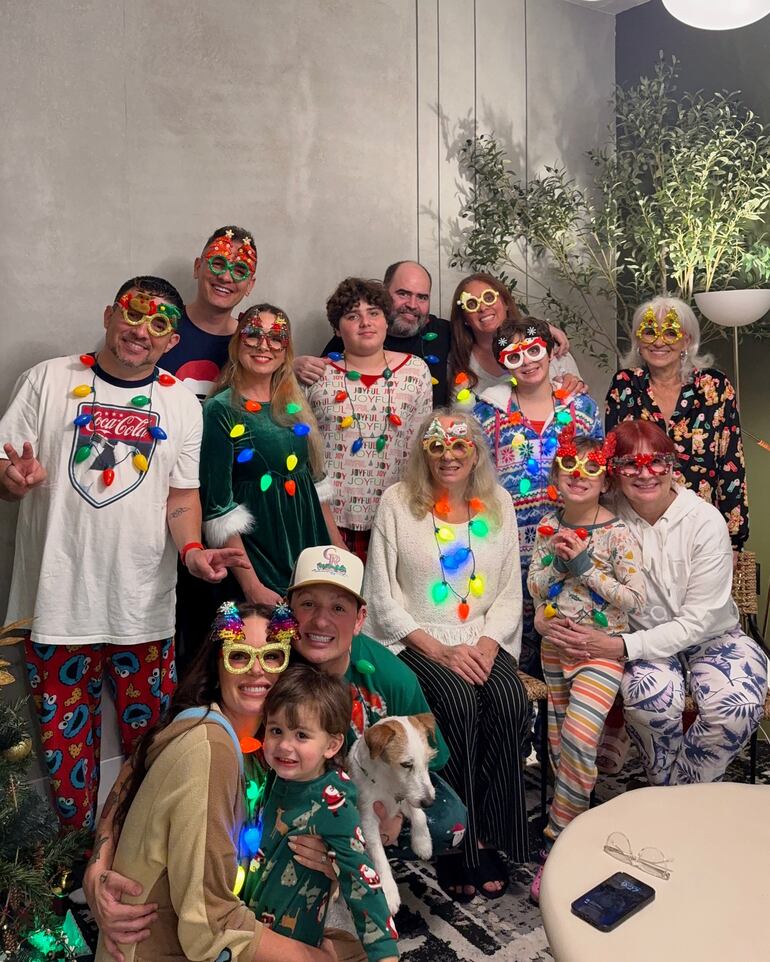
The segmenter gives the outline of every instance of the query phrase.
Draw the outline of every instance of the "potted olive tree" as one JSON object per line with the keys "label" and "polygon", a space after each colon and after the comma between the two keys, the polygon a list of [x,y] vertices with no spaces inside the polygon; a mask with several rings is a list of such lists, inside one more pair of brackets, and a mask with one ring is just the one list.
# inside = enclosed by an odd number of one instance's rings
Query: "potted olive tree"
{"label": "potted olive tree", "polygon": [[[592,183],[578,184],[565,168],[552,165],[526,182],[512,170],[503,147],[493,135],[481,134],[462,143],[458,154],[469,184],[460,216],[468,222],[453,256],[453,266],[494,272],[513,287],[524,268],[519,257],[523,246],[538,271],[529,273],[530,307],[564,326],[584,352],[611,366],[620,353],[618,339],[628,337],[634,306],[653,295],[667,293],[691,302],[694,294],[744,286],[751,273],[767,282],[770,265],[767,243],[770,237],[763,221],[770,207],[770,130],[731,93],[682,93],[677,90],[677,61],[660,58],[651,77],[615,91],[616,119],[605,145],[589,152],[594,172]],[[608,305],[617,311],[617,337],[612,337],[601,323]]]}

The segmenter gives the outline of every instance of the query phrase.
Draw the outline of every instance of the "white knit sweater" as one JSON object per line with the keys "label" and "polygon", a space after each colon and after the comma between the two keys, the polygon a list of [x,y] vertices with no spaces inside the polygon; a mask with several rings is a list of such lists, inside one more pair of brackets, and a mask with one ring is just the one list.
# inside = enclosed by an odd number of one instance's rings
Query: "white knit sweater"
{"label": "white knit sweater", "polygon": [[[476,560],[476,572],[484,577],[485,587],[482,597],[468,594],[469,616],[464,622],[457,616],[458,600],[452,594],[439,606],[432,601],[431,587],[442,578],[431,514],[417,520],[407,505],[405,484],[401,481],[384,492],[374,520],[366,567],[363,594],[367,598],[368,616],[363,631],[397,652],[404,649],[402,638],[420,627],[445,645],[476,644],[480,636],[487,636],[496,641],[517,660],[520,654],[522,623],[522,589],[516,517],[510,497],[500,485],[497,490],[502,518],[501,525],[482,539],[471,533],[471,544]],[[451,524],[436,519],[455,533],[455,541],[443,545],[443,550],[468,543],[468,523]],[[471,568],[469,563],[459,573],[448,573],[449,583],[463,596],[466,591]]]}

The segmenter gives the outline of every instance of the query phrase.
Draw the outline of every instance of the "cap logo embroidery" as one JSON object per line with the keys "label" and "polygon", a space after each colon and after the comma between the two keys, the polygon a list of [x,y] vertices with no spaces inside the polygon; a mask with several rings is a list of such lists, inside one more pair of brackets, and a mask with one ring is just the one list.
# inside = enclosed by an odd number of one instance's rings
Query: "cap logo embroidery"
{"label": "cap logo embroidery", "polygon": [[318,562],[313,569],[314,572],[323,573],[330,573],[343,575],[347,575],[347,567],[342,563],[339,555],[333,547],[329,547],[323,553],[326,562]]}

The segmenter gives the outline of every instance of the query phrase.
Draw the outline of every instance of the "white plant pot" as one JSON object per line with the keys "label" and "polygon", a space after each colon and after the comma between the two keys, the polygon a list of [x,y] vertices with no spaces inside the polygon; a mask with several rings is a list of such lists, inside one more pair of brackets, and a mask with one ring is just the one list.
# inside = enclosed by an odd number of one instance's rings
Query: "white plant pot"
{"label": "white plant pot", "polygon": [[770,309],[770,289],[751,289],[745,290],[714,291],[694,294],[697,306],[708,319],[721,326],[730,327],[739,327],[753,323],[763,317]]}

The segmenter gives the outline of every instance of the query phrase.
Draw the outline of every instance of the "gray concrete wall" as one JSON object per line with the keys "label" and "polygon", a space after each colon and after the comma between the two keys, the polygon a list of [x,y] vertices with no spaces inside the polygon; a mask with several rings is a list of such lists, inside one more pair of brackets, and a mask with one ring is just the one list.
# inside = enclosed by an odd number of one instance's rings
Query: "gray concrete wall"
{"label": "gray concrete wall", "polygon": [[[458,209],[456,139],[469,130],[492,131],[504,138],[519,169],[531,173],[543,162],[564,161],[574,170],[584,170],[583,151],[596,144],[611,117],[608,99],[614,79],[614,16],[553,0],[188,0],[33,0],[0,8],[0,102],[4,119],[0,176],[0,287],[3,293],[0,404],[5,404],[17,374],[40,359],[93,347],[98,342],[102,309],[123,279],[142,271],[169,277],[187,298],[193,293],[192,261],[212,227],[231,221],[254,230],[260,261],[253,298],[275,301],[296,321],[300,349],[315,351],[327,340],[324,299],[346,274],[378,276],[391,260],[419,257],[434,273],[435,310],[446,315],[458,275],[448,268]],[[11,564],[15,509],[0,504],[0,607],[4,607]],[[585,368],[598,393],[605,382],[593,369]]]}

